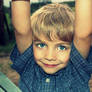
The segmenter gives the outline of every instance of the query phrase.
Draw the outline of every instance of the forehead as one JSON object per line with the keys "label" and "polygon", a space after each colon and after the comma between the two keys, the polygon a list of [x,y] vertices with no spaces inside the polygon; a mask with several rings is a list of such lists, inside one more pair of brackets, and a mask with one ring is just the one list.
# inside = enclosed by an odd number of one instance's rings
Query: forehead
{"label": "forehead", "polygon": [[33,39],[36,40],[40,40],[53,41],[59,40],[59,39],[55,32],[48,32],[46,33],[42,33],[33,35]]}
{"label": "forehead", "polygon": [[49,39],[45,36],[41,34],[42,35],[37,36],[33,36],[33,42],[41,42],[45,43],[49,44],[47,43],[56,44],[61,44],[70,45],[72,43],[64,41],[57,39],[59,38],[53,37],[52,36],[52,40],[47,40]]}

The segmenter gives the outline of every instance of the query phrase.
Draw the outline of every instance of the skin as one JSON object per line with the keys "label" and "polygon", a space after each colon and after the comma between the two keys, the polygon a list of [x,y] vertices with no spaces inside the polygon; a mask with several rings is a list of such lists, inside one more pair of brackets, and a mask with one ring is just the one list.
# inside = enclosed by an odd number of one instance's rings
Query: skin
{"label": "skin", "polygon": [[[75,24],[74,39],[73,41],[76,48],[83,57],[86,58],[88,55],[91,44],[92,27],[92,15],[91,17],[92,10],[91,6],[92,2],[92,0],[76,0],[75,11]],[[32,44],[32,34],[30,18],[30,2],[26,1],[18,1],[12,2],[12,22],[15,29],[15,34],[17,46],[21,54]],[[40,49],[34,45],[34,55],[37,63],[43,68],[46,73],[52,74],[65,67],[67,64],[69,58],[70,50],[66,51],[66,50],[60,52],[56,50],[55,45],[58,42],[62,42],[56,40],[56,42],[50,42],[44,38],[45,37],[40,36],[41,39],[39,40],[44,41],[44,39],[47,47],[45,48],[40,48]],[[51,64],[56,64],[61,63],[62,60],[63,63],[59,65],[58,66],[53,68],[53,69],[49,67],[48,68],[42,63]],[[51,56],[53,57],[51,62],[48,62],[49,58],[51,58]],[[42,62],[38,61],[41,59]],[[55,58],[55,62],[53,61]],[[46,61],[46,62],[44,61],[45,59]],[[66,56],[67,58],[64,57]],[[59,62],[60,59],[61,61]],[[20,6],[21,4],[21,8]],[[52,62],[54,63],[51,63]]]}
{"label": "skin", "polygon": [[30,2],[25,0],[26,1],[20,1],[16,0],[18,1],[13,1],[12,4],[12,11],[11,9],[12,15],[12,22],[15,29],[14,33],[15,31],[15,36],[18,49],[19,49],[20,53],[23,53],[32,43],[32,33],[31,29],[30,14]]}
{"label": "skin", "polygon": [[76,0],[75,7],[75,29],[74,33],[75,31],[74,38],[74,44],[77,49],[81,55],[85,58],[88,56],[89,50],[91,45],[91,41],[92,29],[92,13],[91,15],[92,11],[92,7],[91,9],[92,5],[92,0]]}
{"label": "skin", "polygon": [[66,67],[67,64],[69,60],[70,53],[71,47],[70,49],[71,45],[69,42],[62,41],[54,38],[52,41],[50,41],[45,37],[43,36],[45,35],[40,35],[40,38],[36,39],[34,37],[33,44],[33,48],[35,60],[36,62],[47,74],[51,74],[55,73],[61,69],[65,67]]}

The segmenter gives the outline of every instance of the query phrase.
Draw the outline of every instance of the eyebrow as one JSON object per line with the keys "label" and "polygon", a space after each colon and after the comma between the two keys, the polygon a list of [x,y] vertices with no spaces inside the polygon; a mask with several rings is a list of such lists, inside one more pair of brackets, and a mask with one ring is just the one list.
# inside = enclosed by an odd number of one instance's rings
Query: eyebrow
{"label": "eyebrow", "polygon": [[[33,41],[36,42],[47,43],[41,40],[41,39],[36,36],[35,35]],[[56,45],[71,45],[71,43],[69,42],[58,42],[60,43],[56,43]]]}
{"label": "eyebrow", "polygon": [[[68,42],[61,42],[54,44],[57,45],[58,46],[59,45],[64,45],[65,46],[70,45],[68,46],[72,45]],[[42,41],[39,39],[36,40],[35,38],[34,42],[39,42],[47,44],[45,43],[47,42]]]}
{"label": "eyebrow", "polygon": [[32,40],[35,42],[44,42],[42,41],[38,38],[36,37]]}
{"label": "eyebrow", "polygon": [[36,43],[42,43],[46,44],[46,42],[39,40],[41,39],[36,40],[37,39],[33,40],[35,44]]}

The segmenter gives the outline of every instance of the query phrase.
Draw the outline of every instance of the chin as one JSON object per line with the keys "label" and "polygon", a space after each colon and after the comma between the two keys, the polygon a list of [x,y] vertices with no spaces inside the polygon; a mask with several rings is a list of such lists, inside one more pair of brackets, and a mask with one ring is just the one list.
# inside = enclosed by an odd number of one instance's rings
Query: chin
{"label": "chin", "polygon": [[50,74],[54,74],[58,71],[56,71],[44,70],[45,73]]}

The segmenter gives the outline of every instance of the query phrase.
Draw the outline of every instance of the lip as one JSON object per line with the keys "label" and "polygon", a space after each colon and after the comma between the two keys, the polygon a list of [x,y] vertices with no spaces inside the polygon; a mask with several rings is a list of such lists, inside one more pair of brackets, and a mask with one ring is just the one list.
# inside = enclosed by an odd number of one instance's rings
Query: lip
{"label": "lip", "polygon": [[44,66],[51,68],[57,67],[59,64],[44,64],[43,62]]}

